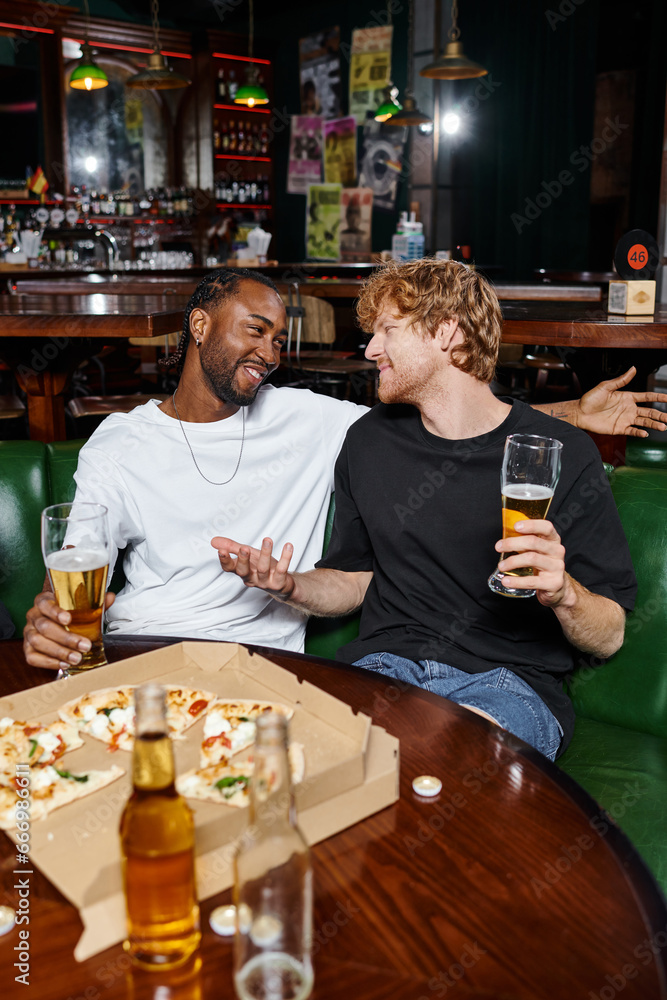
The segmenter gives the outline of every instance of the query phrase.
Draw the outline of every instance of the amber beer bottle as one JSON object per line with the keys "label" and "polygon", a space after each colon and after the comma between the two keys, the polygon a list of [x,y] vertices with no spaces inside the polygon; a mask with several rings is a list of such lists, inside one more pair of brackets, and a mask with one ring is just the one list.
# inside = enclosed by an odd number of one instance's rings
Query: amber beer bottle
{"label": "amber beer bottle", "polygon": [[200,943],[199,912],[196,896],[194,866],[194,823],[192,813],[185,800],[176,792],[173,751],[167,728],[165,690],[158,684],[147,684],[135,689],[136,724],[132,771],[133,790],[121,818],[120,833],[127,920],[127,939],[123,945],[135,963],[143,967],[167,969],[184,963]]}

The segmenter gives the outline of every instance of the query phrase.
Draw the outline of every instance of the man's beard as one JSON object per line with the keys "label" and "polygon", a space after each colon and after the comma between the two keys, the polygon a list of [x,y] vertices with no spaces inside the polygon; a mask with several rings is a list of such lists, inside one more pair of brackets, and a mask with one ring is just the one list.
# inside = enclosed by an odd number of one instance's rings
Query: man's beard
{"label": "man's beard", "polygon": [[200,359],[201,368],[207,382],[212,391],[221,401],[239,406],[248,406],[254,401],[259,387],[264,383],[260,383],[246,392],[241,391],[234,383],[234,379],[237,369],[243,366],[245,360],[232,365],[220,358],[210,358],[210,352],[205,352],[205,348],[202,344]]}

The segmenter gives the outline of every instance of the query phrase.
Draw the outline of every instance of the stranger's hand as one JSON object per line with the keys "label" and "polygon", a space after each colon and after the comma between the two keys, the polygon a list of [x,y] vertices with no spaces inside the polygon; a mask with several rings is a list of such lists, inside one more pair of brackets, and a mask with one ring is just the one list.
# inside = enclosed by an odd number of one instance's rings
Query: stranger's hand
{"label": "stranger's hand", "polygon": [[[36,596],[34,606],[27,612],[27,623],[24,629],[24,654],[28,664],[35,667],[57,670],[75,666],[81,661],[82,653],[89,651],[91,647],[91,641],[65,629],[72,616],[57,605],[53,592],[45,591]],[[105,611],[113,604],[116,596],[108,591],[105,597]]]}
{"label": "stranger's hand", "polygon": [[290,597],[294,588],[294,578],[288,573],[289,565],[293,552],[293,544],[286,543],[278,560],[272,556],[273,539],[264,538],[260,550],[223,537],[216,537],[211,540],[212,545],[218,552],[221,566],[224,571],[234,573],[240,577],[246,586],[262,589],[275,598],[284,600]]}
{"label": "stranger's hand", "polygon": [[[537,599],[545,606],[554,607],[569,603],[575,597],[569,577],[565,571],[565,550],[553,524],[546,520],[523,520],[513,525],[513,529],[521,533],[521,537],[505,538],[496,543],[495,549],[502,554],[498,566],[501,572],[528,567],[533,568],[533,576],[505,576],[502,583],[515,589],[537,590]],[[503,553],[515,553],[503,559]]]}
{"label": "stranger's hand", "polygon": [[593,433],[646,437],[648,432],[641,427],[664,431],[667,427],[667,414],[650,407],[641,407],[637,404],[656,402],[667,403],[667,393],[619,391],[637,374],[633,365],[627,372],[615,379],[601,382],[581,397],[577,419],[578,426]]}

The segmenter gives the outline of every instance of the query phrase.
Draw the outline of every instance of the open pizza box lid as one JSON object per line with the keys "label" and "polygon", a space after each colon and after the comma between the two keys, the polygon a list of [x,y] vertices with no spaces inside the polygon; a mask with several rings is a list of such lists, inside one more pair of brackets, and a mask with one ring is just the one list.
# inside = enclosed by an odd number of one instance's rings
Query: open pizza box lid
{"label": "open pizza box lid", "polygon": [[[317,843],[396,801],[398,797],[398,741],[339,700],[257,654],[233,643],[184,642],[0,699],[0,715],[27,721],[51,722],[60,706],[86,692],[152,680],[207,690],[226,698],[278,701],[294,708],[289,738],[303,744],[306,767],[304,781],[294,789],[300,825],[310,844]],[[84,733],[84,746],[65,755],[66,768],[74,772],[119,765],[126,775],[106,787],[59,809],[30,827],[30,859],[79,911],[85,928],[74,954],[81,961],[122,940],[126,934],[118,830],[121,813],[131,790],[131,753],[110,750]],[[189,800],[195,816],[198,890],[199,899],[207,899],[232,885],[235,842],[247,824],[247,809]],[[173,744],[177,775],[198,765],[204,722],[202,718]]]}

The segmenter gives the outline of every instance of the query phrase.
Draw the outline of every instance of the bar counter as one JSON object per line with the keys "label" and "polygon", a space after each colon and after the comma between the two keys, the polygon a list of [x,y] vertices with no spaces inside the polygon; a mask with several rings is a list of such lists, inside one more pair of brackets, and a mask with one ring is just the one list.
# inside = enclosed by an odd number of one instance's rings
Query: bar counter
{"label": "bar counter", "polygon": [[[76,269],[22,269],[1,271],[0,276],[5,279],[5,290],[28,294],[85,294],[92,291],[109,293],[150,294],[191,293],[200,279],[216,268],[195,266],[186,270],[155,270],[151,269],[84,272]],[[361,264],[303,262],[267,265],[251,269],[274,279],[282,291],[297,282],[301,293],[329,299],[356,299],[365,281],[379,265],[372,263]],[[599,302],[603,299],[601,286],[571,283],[562,285],[496,281],[494,285],[500,301],[536,301]]]}

